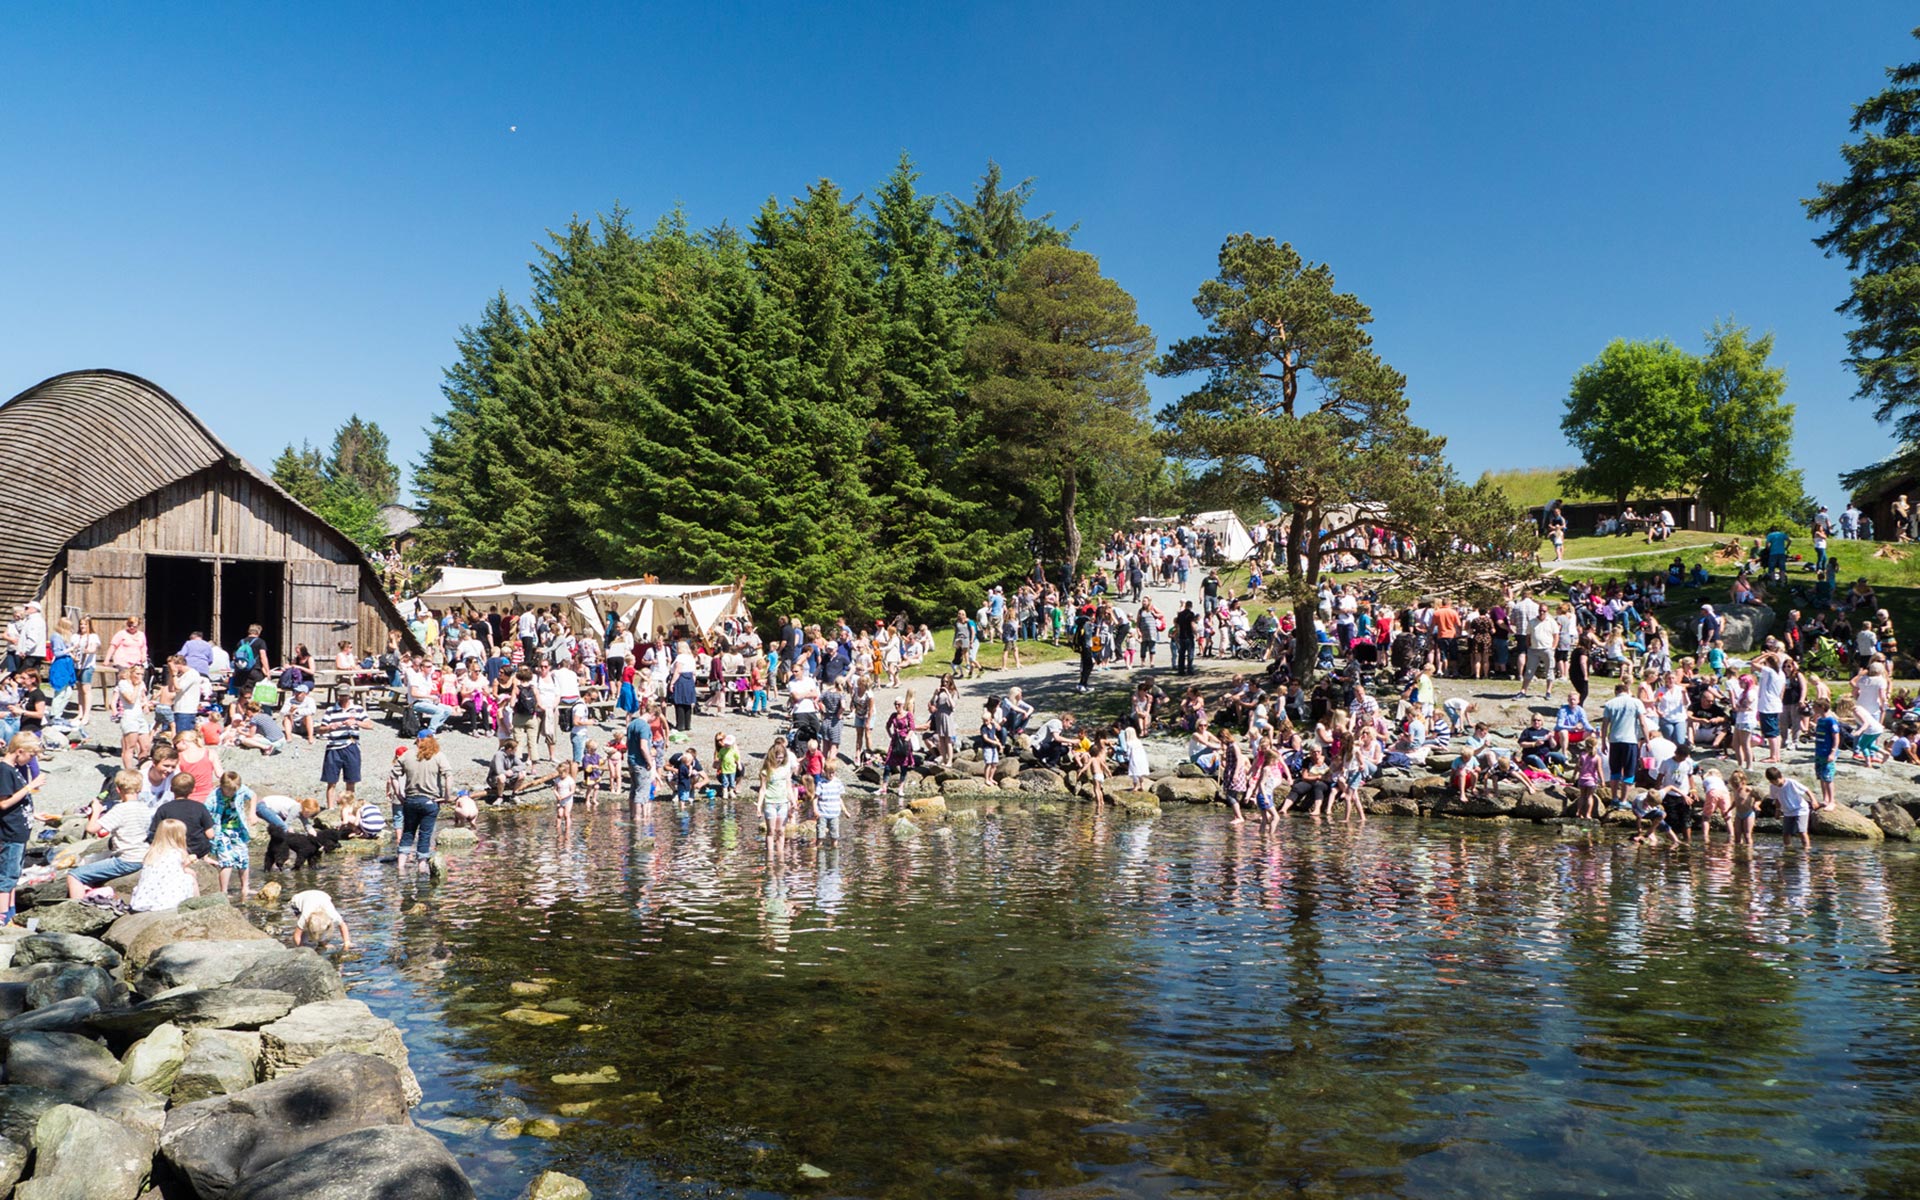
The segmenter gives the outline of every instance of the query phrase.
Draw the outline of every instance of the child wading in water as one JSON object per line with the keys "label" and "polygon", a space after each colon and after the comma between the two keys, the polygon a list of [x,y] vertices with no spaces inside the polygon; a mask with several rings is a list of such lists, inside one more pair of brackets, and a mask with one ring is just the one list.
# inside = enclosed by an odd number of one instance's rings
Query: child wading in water
{"label": "child wading in water", "polygon": [[1732,844],[1752,846],[1754,829],[1758,807],[1758,795],[1744,772],[1736,771],[1731,778],[1731,814],[1729,819]]}
{"label": "child wading in water", "polygon": [[731,733],[716,734],[716,744],[714,759],[722,799],[733,800],[737,798],[741,761],[735,738]]}
{"label": "child wading in water", "polygon": [[561,762],[554,783],[557,824],[569,831],[570,827],[573,801],[576,789],[575,765],[571,760]]}
{"label": "child wading in water", "polygon": [[1231,727],[1221,730],[1220,739],[1222,744],[1220,776],[1225,797],[1232,809],[1231,826],[1243,823],[1242,801],[1247,791],[1251,763],[1245,750]]}
{"label": "child wading in water", "polygon": [[1600,756],[1597,738],[1589,737],[1581,742],[1579,756],[1576,761],[1576,784],[1579,795],[1576,815],[1578,819],[1597,820],[1600,815],[1598,796],[1602,778],[1603,764]]}

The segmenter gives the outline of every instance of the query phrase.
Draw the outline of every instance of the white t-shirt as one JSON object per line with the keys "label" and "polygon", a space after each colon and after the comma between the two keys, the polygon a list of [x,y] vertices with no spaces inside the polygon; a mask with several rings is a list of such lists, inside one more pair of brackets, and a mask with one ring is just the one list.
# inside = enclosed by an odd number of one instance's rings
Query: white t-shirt
{"label": "white t-shirt", "polygon": [[1883,710],[1885,704],[1887,689],[1886,677],[1869,674],[1861,678],[1856,690],[1857,704],[1876,714]]}
{"label": "white t-shirt", "polygon": [[556,667],[551,676],[557,690],[557,696],[562,698],[580,696],[581,686],[578,674],[569,667]]}
{"label": "white t-shirt", "polygon": [[99,824],[109,838],[109,854],[114,857],[137,862],[143,860],[148,850],[147,834],[152,824],[154,810],[137,797],[117,804],[99,819]]}
{"label": "white t-shirt", "polygon": [[1779,784],[1770,786],[1771,797],[1777,802],[1782,817],[1792,817],[1804,815],[1810,810],[1811,794],[1805,785],[1795,779],[1785,779]]}
{"label": "white t-shirt", "polygon": [[1786,680],[1783,672],[1771,666],[1761,665],[1756,670],[1758,712],[1763,715],[1772,714],[1777,715],[1783,711],[1783,699]]}
{"label": "white t-shirt", "polygon": [[1695,765],[1692,759],[1682,760],[1670,758],[1659,765],[1658,786],[1662,791],[1670,789],[1687,793]]}
{"label": "white t-shirt", "polygon": [[173,707],[176,713],[197,714],[202,703],[207,679],[192,668],[188,668],[180,674]]}
{"label": "white t-shirt", "polygon": [[340,924],[342,919],[330,896],[323,891],[314,889],[295,893],[289,900],[289,906],[294,912],[297,924],[304,924],[311,915],[317,913],[324,914],[336,926]]}

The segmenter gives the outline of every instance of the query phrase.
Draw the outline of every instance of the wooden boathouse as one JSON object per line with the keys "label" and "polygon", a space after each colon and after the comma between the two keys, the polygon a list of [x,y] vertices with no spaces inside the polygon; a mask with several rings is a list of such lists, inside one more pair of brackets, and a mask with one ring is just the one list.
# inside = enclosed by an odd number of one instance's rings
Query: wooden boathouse
{"label": "wooden boathouse", "polygon": [[0,404],[0,439],[14,468],[0,483],[0,605],[40,600],[48,616],[90,617],[104,641],[129,615],[143,619],[156,660],[177,648],[196,630],[231,648],[252,624],[260,624],[276,664],[302,643],[323,663],[345,639],[361,654],[380,652],[390,630],[406,626],[368,557],[344,535],[227,447],[174,397],[146,379],[113,370],[86,370],[55,376]]}

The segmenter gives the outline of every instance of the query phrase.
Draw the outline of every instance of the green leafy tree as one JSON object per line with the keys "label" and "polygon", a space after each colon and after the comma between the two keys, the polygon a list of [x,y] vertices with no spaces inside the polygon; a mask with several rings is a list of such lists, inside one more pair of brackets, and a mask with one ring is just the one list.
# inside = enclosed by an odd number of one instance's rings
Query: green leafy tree
{"label": "green leafy tree", "polygon": [[351,479],[378,506],[396,503],[399,495],[399,468],[391,461],[389,438],[376,422],[366,421],[355,414],[336,430],[327,466],[328,477],[336,479]]}
{"label": "green leafy tree", "polygon": [[769,200],[753,224],[748,252],[762,285],[764,319],[755,330],[755,349],[767,368],[769,450],[762,469],[782,500],[768,524],[782,550],[767,569],[765,592],[777,610],[812,615],[874,616],[880,611],[889,571],[872,536],[878,513],[861,466],[875,407],[881,356],[874,309],[872,244],[851,203],[831,181],[821,180],[782,209]]}
{"label": "green leafy tree", "polygon": [[1695,466],[1699,495],[1724,524],[1743,528],[1781,521],[1796,521],[1806,502],[1802,473],[1791,467],[1794,405],[1785,401],[1786,372],[1768,362],[1774,343],[1771,333],[1753,339],[1748,329],[1723,320],[1709,331],[1706,354],[1699,360],[1698,383],[1702,403],[1701,432]]}
{"label": "green leafy tree", "polygon": [[270,473],[272,479],[297,501],[311,509],[317,508],[327,485],[327,461],[319,451],[307,443],[298,448],[288,444],[273,462]]}
{"label": "green leafy tree", "polygon": [[1902,439],[1920,438],[1920,259],[1913,248],[1920,243],[1920,62],[1888,68],[1889,86],[1855,107],[1850,126],[1857,139],[1840,148],[1847,172],[1839,183],[1820,183],[1816,196],[1803,202],[1809,217],[1827,227],[1814,241],[1828,254],[1843,257],[1854,274],[1848,299],[1837,308],[1855,322],[1848,334],[1849,362],[1859,381],[1858,397],[1875,401],[1877,419],[1895,424]]}
{"label": "green leafy tree", "polygon": [[972,392],[997,436],[996,452],[1009,468],[1036,475],[1057,489],[1050,498],[1065,561],[1077,569],[1083,549],[1077,505],[1083,481],[1124,463],[1138,463],[1154,454],[1146,416],[1148,396],[1143,377],[1154,352],[1154,335],[1138,319],[1136,302],[1120,285],[1102,275],[1094,256],[1057,246],[1041,246],[1026,253],[999,300],[996,318],[976,328],[967,350],[976,381]]}
{"label": "green leafy tree", "polygon": [[422,502],[421,546],[435,558],[451,554],[466,562],[497,560],[503,511],[529,500],[532,487],[518,477],[517,436],[500,390],[501,382],[525,351],[527,337],[519,318],[503,290],[488,302],[479,325],[462,327],[456,343],[459,358],[445,370],[441,389],[448,408],[433,418],[424,455],[415,466],[415,483]]}
{"label": "green leafy tree", "polygon": [[934,199],[917,190],[918,173],[905,154],[880,189],[869,222],[875,269],[874,328],[880,351],[873,430],[865,462],[869,488],[875,501],[887,574],[888,607],[928,614],[970,605],[990,585],[1019,570],[1027,545],[1021,533],[1009,530],[1005,506],[996,503],[983,459],[992,453],[993,439],[982,436],[980,412],[966,402],[964,352],[970,324],[957,275],[955,241],[936,216]]}
{"label": "green leafy tree", "polygon": [[[350,474],[336,473],[334,457],[323,455],[308,443],[298,448],[288,445],[275,460],[270,473],[275,483],[362,548],[371,551],[383,546],[386,530],[380,515],[381,502],[369,495],[360,479]],[[347,426],[342,426],[334,441],[337,447]]]}
{"label": "green leafy tree", "polygon": [[1582,458],[1582,465],[1562,477],[1563,486],[1610,498],[1622,507],[1633,494],[1659,495],[1682,491],[1692,494],[1700,483],[1697,467],[1706,432],[1699,359],[1668,341],[1634,342],[1616,339],[1574,376],[1560,427]]}
{"label": "green leafy tree", "polygon": [[1011,187],[1003,186],[1001,167],[991,160],[968,201],[947,196],[948,222],[957,251],[957,284],[971,312],[978,318],[993,313],[998,298],[1010,285],[1024,255],[1038,246],[1068,246],[1074,229],[1061,230],[1052,225],[1052,212],[1029,218],[1025,211],[1032,198],[1033,181],[1030,177]]}
{"label": "green leafy tree", "polygon": [[1444,441],[1409,421],[1404,378],[1376,355],[1367,329],[1372,313],[1355,295],[1338,291],[1330,267],[1306,261],[1291,245],[1240,233],[1222,244],[1218,274],[1201,285],[1194,302],[1207,330],[1173,345],[1155,368],[1162,376],[1199,376],[1199,385],[1161,415],[1170,450],[1194,462],[1210,495],[1242,507],[1270,505],[1284,514],[1286,528],[1285,578],[1278,586],[1294,604],[1297,622],[1294,667],[1300,677],[1310,677],[1317,655],[1313,631],[1317,587],[1334,545],[1357,527],[1383,526],[1411,537],[1430,559],[1458,553],[1487,560],[1529,551],[1513,508],[1491,487],[1461,486],[1443,458]]}

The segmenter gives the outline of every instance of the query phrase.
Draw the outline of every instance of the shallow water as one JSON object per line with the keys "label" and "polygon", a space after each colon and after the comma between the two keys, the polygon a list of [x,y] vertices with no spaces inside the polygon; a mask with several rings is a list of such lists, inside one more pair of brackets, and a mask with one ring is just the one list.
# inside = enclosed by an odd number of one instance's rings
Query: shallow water
{"label": "shallow water", "polygon": [[[1296,820],[1271,837],[1186,808],[1148,819],[1075,809],[984,813],[905,839],[872,814],[837,853],[807,847],[770,866],[755,829],[714,809],[660,806],[639,826],[604,804],[560,843],[546,814],[505,817],[436,884],[396,880],[392,867],[350,860],[324,872],[366,949],[346,964],[355,995],[402,1023],[433,1122],[489,1200],[508,1200],[548,1164],[585,1178],[598,1196],[1148,1197],[1549,1195],[1912,1194],[1920,1191],[1920,1072],[1915,1071],[1920,856],[1903,850],[1642,850],[1611,834],[1446,822],[1375,821],[1359,832]],[[510,1116],[558,1119],[558,1138],[498,1140],[480,1123]],[[500,1020],[503,1008],[577,1000],[567,1022],[537,1029]],[[557,1085],[550,1077],[611,1067],[618,1083]],[[522,1002],[508,985],[542,980],[551,991]]]}

